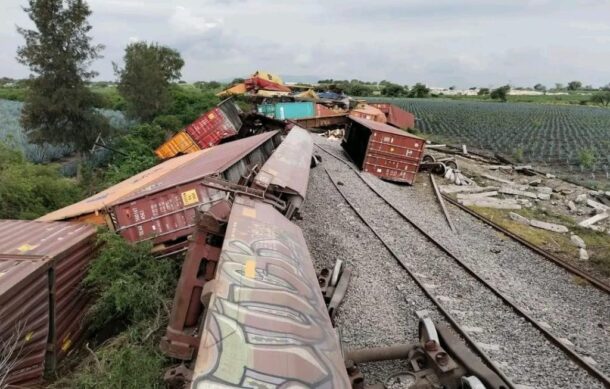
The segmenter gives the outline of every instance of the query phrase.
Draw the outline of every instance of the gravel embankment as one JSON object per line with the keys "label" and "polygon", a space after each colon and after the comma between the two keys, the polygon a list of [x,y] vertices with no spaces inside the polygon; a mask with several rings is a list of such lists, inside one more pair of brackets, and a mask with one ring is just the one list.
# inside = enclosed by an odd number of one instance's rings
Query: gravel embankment
{"label": "gravel embankment", "polygon": [[[500,301],[404,221],[396,220],[396,213],[378,198],[346,166],[320,151],[324,164],[312,171],[307,203],[303,210],[304,220],[300,222],[318,265],[330,266],[335,257],[344,259],[355,268],[354,278],[337,320],[350,347],[362,347],[408,341],[416,337],[417,319],[413,312],[422,309],[430,310],[433,317],[438,318],[436,311],[403,270],[342,200],[324,172],[324,166],[344,184],[341,188],[375,226],[417,273],[425,276],[429,285],[435,285],[438,293],[464,326],[471,327],[473,338],[487,346],[489,355],[506,369],[506,373],[517,383],[541,388],[570,387],[593,388],[601,385],[572,362],[558,349],[545,340],[539,332],[511,311]],[[569,274],[513,241],[499,235],[481,222],[457,209],[449,209],[459,232],[457,238],[451,234],[429,187],[420,183],[414,187],[391,185],[368,175],[368,179],[410,217],[433,236],[444,239],[445,244],[491,283],[540,320],[549,324],[552,332],[573,342],[581,354],[591,353],[601,370],[607,370],[609,301],[607,297],[593,288],[574,284]],[[316,139],[339,155],[343,155],[338,143]],[[388,372],[372,368],[372,376],[381,377]],[[404,295],[412,296],[413,304],[406,306]]]}

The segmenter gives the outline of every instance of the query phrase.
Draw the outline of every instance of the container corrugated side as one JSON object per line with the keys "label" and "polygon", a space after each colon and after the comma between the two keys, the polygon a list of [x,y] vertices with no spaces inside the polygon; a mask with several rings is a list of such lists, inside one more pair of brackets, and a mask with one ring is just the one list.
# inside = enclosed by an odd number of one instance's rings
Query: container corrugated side
{"label": "container corrugated side", "polygon": [[[222,148],[233,147],[240,143],[250,144],[248,148],[243,149],[228,161],[225,156],[225,165],[207,174],[185,174],[182,181],[177,179],[167,182],[161,189],[142,194],[113,207],[111,213],[114,228],[127,240],[132,241],[152,240],[154,244],[172,245],[177,240],[183,239],[189,235],[194,224],[195,209],[202,204],[209,204],[225,196],[225,193],[204,187],[202,183],[207,175],[214,173],[220,173],[229,181],[236,182],[255,165],[261,166],[267,159],[275,148],[277,133],[267,133],[226,144],[217,147]],[[192,166],[195,172],[196,167]]]}
{"label": "container corrugated side", "polygon": [[342,145],[355,162],[362,170],[388,180],[413,184],[421,162],[425,146],[425,140],[393,127],[386,124],[350,116],[351,123],[347,127],[345,136]]}
{"label": "container corrugated side", "polygon": [[45,367],[45,359],[49,330],[49,288],[48,269],[50,264],[48,260],[40,256],[16,256],[0,254],[0,340],[4,343],[14,344],[14,356],[11,360],[12,368],[5,383],[11,385],[27,386],[41,382]]}
{"label": "container corrugated side", "polygon": [[238,130],[228,117],[220,108],[216,107],[202,115],[191,124],[185,128],[185,132],[187,132],[198,146],[203,149],[216,145],[223,139],[237,134]]}
{"label": "container corrugated side", "polygon": [[201,150],[200,148],[192,139],[187,133],[183,131],[179,131],[167,141],[160,146],[154,151],[157,157],[163,160],[173,157],[180,154],[186,154]]}
{"label": "container corrugated side", "polygon": [[23,325],[24,330],[18,331],[24,347],[9,381],[15,385],[28,385],[40,381],[45,370],[52,371],[58,362],[79,339],[83,329],[85,311],[88,300],[80,284],[85,275],[88,264],[94,258],[96,247],[94,227],[81,223],[24,221],[18,220],[0,220],[0,318],[0,337],[5,339]]}
{"label": "container corrugated side", "polygon": [[415,180],[423,154],[425,142],[418,138],[415,138],[377,131],[372,131],[367,150],[363,166],[363,170],[385,179],[413,184]]}

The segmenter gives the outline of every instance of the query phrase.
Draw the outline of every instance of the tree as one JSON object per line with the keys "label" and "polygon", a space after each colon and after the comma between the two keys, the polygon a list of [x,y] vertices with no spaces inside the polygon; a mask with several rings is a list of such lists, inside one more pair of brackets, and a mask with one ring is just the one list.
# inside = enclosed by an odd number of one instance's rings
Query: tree
{"label": "tree", "polygon": [[504,85],[506,86],[503,86],[493,90],[489,96],[493,99],[498,99],[504,102],[506,102],[508,93],[511,89],[509,85]]}
{"label": "tree", "polygon": [[547,87],[539,83],[534,86],[534,90],[541,92],[546,92]]}
{"label": "tree", "polygon": [[128,116],[145,121],[149,121],[166,109],[170,103],[170,95],[169,91],[171,81],[179,80],[184,62],[178,52],[170,48],[144,42],[138,42],[128,45],[125,50],[124,61],[125,66],[122,70],[114,63],[115,73],[119,79],[118,89],[126,103],[126,112]]}
{"label": "tree", "polygon": [[553,88],[557,91],[561,91],[565,89],[564,85],[561,83],[555,83],[555,88]]}
{"label": "tree", "polygon": [[568,85],[567,89],[571,91],[575,91],[581,89],[582,87],[582,82],[578,81],[572,81],[568,83]]}
{"label": "tree", "polygon": [[604,90],[593,95],[590,100],[592,103],[601,105],[606,106],[606,107],[610,105],[610,90]]}
{"label": "tree", "polygon": [[482,96],[490,94],[490,89],[488,88],[481,88],[477,93],[477,95]]}
{"label": "tree", "polygon": [[28,67],[35,75],[30,78],[28,91],[21,117],[21,122],[31,142],[39,144],[47,142],[53,144],[69,144],[82,153],[89,150],[99,133],[109,129],[107,121],[94,108],[99,98],[86,86],[86,81],[92,79],[97,73],[88,69],[92,62],[100,56],[103,45],[93,45],[89,34],[91,27],[87,20],[92,13],[84,0],[29,0],[29,6],[23,9],[36,26],[33,30],[17,27],[18,32],[25,38],[25,44],[17,49],[17,60]]}
{"label": "tree", "polygon": [[416,83],[411,89],[409,93],[409,97],[422,98],[428,97],[429,95],[430,89],[425,86],[427,85],[420,83]]}
{"label": "tree", "polygon": [[404,95],[404,88],[400,85],[388,82],[386,82],[383,86],[382,91],[382,95],[390,97],[399,97],[403,95]]}

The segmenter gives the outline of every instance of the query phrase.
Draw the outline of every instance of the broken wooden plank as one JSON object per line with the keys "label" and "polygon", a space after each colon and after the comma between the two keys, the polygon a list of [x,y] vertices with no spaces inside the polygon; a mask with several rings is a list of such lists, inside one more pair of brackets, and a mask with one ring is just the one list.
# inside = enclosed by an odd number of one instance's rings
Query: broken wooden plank
{"label": "broken wooden plank", "polygon": [[570,230],[565,226],[561,225],[552,223],[545,222],[533,219],[531,220],[530,221],[530,225],[534,227],[554,232],[563,233],[567,232]]}
{"label": "broken wooden plank", "polygon": [[448,224],[455,235],[456,231],[456,230],[451,220],[447,210],[443,199],[436,183],[433,175],[431,173],[430,178],[431,182],[435,192],[435,194],[441,206],[441,208],[448,223]]}
{"label": "broken wooden plank", "polygon": [[482,198],[484,199],[461,200],[460,203],[466,206],[473,206],[487,208],[503,209],[512,210],[518,210],[522,208],[521,206],[514,201],[505,200],[490,198]]}
{"label": "broken wooden plank", "polygon": [[610,210],[610,207],[607,206],[603,204],[590,199],[587,199],[586,202],[589,206],[597,210],[604,211]]}
{"label": "broken wooden plank", "polygon": [[498,190],[498,187],[481,187],[474,185],[469,186],[447,185],[440,185],[439,188],[442,193],[449,194],[465,192],[470,193],[480,192],[494,190]]}
{"label": "broken wooden plank", "polygon": [[461,194],[461,193],[457,195],[458,200],[463,199],[475,199],[488,197],[492,197],[498,195],[498,191],[486,191],[488,192],[473,193]]}
{"label": "broken wooden plank", "polygon": [[505,194],[514,195],[531,198],[535,199],[539,196],[535,193],[517,189],[506,187],[501,187],[498,192]]}
{"label": "broken wooden plank", "polygon": [[483,174],[482,177],[495,181],[503,183],[510,185],[514,185],[515,184],[511,181],[507,180],[494,176],[486,174]]}
{"label": "broken wooden plank", "polygon": [[594,225],[596,223],[609,217],[610,215],[609,213],[605,212],[596,215],[579,223],[579,226],[584,227],[590,227]]}

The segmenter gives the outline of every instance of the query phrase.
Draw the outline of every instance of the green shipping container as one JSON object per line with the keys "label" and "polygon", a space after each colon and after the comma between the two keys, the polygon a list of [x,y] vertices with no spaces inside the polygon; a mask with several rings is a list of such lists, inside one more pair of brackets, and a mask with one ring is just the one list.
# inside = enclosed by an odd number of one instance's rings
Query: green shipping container
{"label": "green shipping container", "polygon": [[264,104],[258,105],[258,112],[263,115],[281,120],[290,119],[296,119],[314,117],[316,116],[315,105],[313,102],[284,102],[286,103]]}

